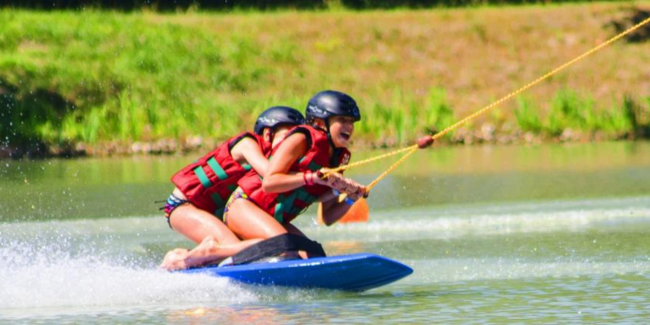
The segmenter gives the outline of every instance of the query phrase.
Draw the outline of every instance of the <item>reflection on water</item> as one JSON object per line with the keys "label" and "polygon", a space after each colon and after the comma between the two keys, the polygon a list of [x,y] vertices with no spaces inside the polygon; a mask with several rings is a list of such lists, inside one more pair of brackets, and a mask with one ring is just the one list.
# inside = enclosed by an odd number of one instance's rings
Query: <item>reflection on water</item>
{"label": "reflection on water", "polygon": [[[190,247],[190,243],[170,230],[152,202],[169,194],[168,176],[194,157],[145,157],[110,160],[92,159],[65,161],[0,161],[0,322],[86,323],[90,321],[117,323],[279,323],[482,323],[515,322],[569,323],[582,322],[623,322],[643,323],[650,315],[650,300],[645,289],[650,283],[650,146],[645,142],[566,146],[445,148],[419,153],[378,186],[370,198],[371,216],[369,223],[328,226],[316,225],[313,211],[297,219],[297,225],[311,237],[322,243],[330,255],[371,252],[399,260],[415,268],[414,274],[394,284],[363,293],[252,287],[206,276],[169,273],[156,269],[166,250],[175,247]],[[384,162],[348,173],[367,184],[391,162]]]}
{"label": "reflection on water", "polygon": [[[491,202],[633,196],[650,194],[650,143],[635,142],[631,143],[608,143],[572,145],[459,147],[441,148],[418,152],[374,189],[369,199],[370,207],[375,210],[400,209],[413,206],[451,204],[470,204],[478,202]],[[3,221],[68,219],[75,218],[111,218],[127,216],[147,216],[159,213],[157,209],[161,204],[154,201],[165,199],[171,190],[170,176],[196,157],[144,157],[105,159],[22,161],[0,161],[0,196],[4,198],[0,208],[0,217]],[[395,159],[388,159],[350,170],[347,174],[365,184],[369,183],[389,166]],[[357,155],[360,160],[379,153],[371,152]]]}

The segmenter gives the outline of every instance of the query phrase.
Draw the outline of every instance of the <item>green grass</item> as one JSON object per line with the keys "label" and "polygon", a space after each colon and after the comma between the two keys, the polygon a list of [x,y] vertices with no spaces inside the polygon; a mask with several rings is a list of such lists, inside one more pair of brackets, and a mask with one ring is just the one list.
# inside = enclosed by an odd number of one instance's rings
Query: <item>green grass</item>
{"label": "green grass", "polygon": [[[436,132],[587,49],[611,34],[604,23],[624,13],[627,7],[616,4],[541,7],[537,6],[473,9],[446,9],[437,11],[297,12],[219,14],[191,13],[180,14],[120,13],[99,11],[55,12],[0,10],[0,140],[5,144],[19,145],[36,141],[56,146],[79,142],[91,145],[172,139],[180,141],[196,136],[219,141],[245,129],[251,129],[256,115],[270,105],[290,105],[302,110],[310,96],[323,89],[338,89],[349,93],[359,101],[363,117],[355,136],[357,143],[391,146],[407,145],[420,135]],[[485,118],[470,124],[470,128],[480,127],[486,119],[500,126],[511,120],[518,129],[547,137],[558,137],[567,128],[587,134],[599,132],[613,138],[642,133],[648,126],[647,77],[641,68],[650,58],[648,45],[619,43],[529,92],[515,103],[506,104]],[[453,134],[445,138],[454,142]]]}
{"label": "green grass", "polygon": [[[126,15],[97,12],[48,14],[4,11],[1,15],[0,44],[3,54],[0,58],[1,77],[8,84],[17,89],[13,97],[16,102],[14,118],[32,111],[27,124],[48,142],[56,142],[65,139],[93,142],[104,140],[148,140],[163,137],[178,137],[187,134],[201,134],[221,136],[234,131],[252,116],[251,110],[245,109],[243,114],[233,114],[237,107],[231,100],[219,98],[222,93],[241,94],[258,84],[267,68],[262,64],[255,64],[254,56],[260,54],[250,37],[230,34],[222,39],[214,39],[212,35],[196,28],[181,27],[167,23],[151,25],[140,15]],[[46,108],[47,95],[34,99],[33,93],[38,92],[54,92],[64,103]],[[33,108],[35,99],[39,107]]]}
{"label": "green grass", "polygon": [[517,124],[521,130],[527,132],[531,132],[535,134],[539,134],[544,128],[544,126],[539,115],[539,109],[533,106],[534,104],[529,100],[523,97],[519,97],[517,100],[517,104],[518,106],[514,113],[516,118]]}
{"label": "green grass", "polygon": [[[624,96],[618,101],[613,101],[609,107],[602,105],[598,109],[593,99],[588,96],[582,96],[575,92],[564,89],[559,91],[553,100],[549,114],[544,118],[540,117],[540,109],[533,106],[531,102],[524,98],[518,98],[518,106],[515,112],[517,124],[522,131],[543,135],[550,138],[560,136],[567,128],[585,134],[601,133],[612,139],[642,135],[650,125],[650,119],[647,118],[650,111],[650,104],[644,107],[630,96]],[[646,103],[650,100],[646,98]]]}

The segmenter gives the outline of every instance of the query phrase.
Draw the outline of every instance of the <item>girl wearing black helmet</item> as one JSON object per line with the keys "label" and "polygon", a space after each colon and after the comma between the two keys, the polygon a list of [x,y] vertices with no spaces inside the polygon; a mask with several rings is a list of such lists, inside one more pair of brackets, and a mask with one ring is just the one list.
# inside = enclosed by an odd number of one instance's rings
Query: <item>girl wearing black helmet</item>
{"label": "girl wearing black helmet", "polygon": [[[347,149],[354,131],[354,123],[360,120],[360,114],[356,103],[349,95],[336,91],[324,91],[315,95],[309,102],[306,109],[307,124],[293,128],[280,144],[272,150],[273,159],[270,161],[266,176],[261,180],[258,175],[246,175],[239,183],[240,189],[235,192],[227,205],[224,219],[229,228],[241,239],[265,239],[286,233],[303,234],[290,222],[315,201],[320,201],[323,205],[324,222],[329,226],[342,217],[350,207],[351,202],[366,194],[366,189],[354,181],[344,178],[340,173],[333,173],[323,180],[323,172],[348,162],[351,154]],[[349,202],[338,202],[338,193],[347,193]]]}
{"label": "girl wearing black helmet", "polygon": [[[171,178],[176,187],[166,202],[164,209],[169,227],[196,243],[206,243],[190,251],[183,249],[172,250],[165,258],[162,267],[169,269],[184,268],[227,257],[252,243],[242,243],[221,221],[226,201],[237,187],[237,182],[252,168],[258,175],[265,175],[268,165],[267,156],[273,145],[277,144],[291,128],[304,123],[304,116],[298,111],[290,107],[276,106],[266,110],[258,117],[254,129],[254,133],[246,132],[230,139],[203,157],[179,171]],[[211,246],[208,253],[204,246]]]}

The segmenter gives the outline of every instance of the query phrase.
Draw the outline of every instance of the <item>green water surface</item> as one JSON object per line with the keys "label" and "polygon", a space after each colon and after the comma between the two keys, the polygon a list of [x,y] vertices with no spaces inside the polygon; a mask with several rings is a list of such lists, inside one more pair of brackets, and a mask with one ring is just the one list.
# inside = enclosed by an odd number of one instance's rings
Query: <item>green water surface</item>
{"label": "green water surface", "polygon": [[[170,175],[197,157],[139,157],[104,159],[0,161],[0,322],[57,323],[109,322],[118,323],[388,323],[644,323],[650,316],[650,235],[650,142],[523,146],[449,147],[419,152],[376,187],[369,198],[370,222],[326,227],[315,224],[312,210],[295,221],[303,231],[323,244],[330,255],[371,252],[402,261],[415,269],[414,275],[393,284],[363,293],[247,287],[221,279],[181,276],[156,269],[167,249],[192,245],[168,228],[158,208],[171,189]],[[391,159],[348,171],[349,176],[368,184],[391,163]],[[356,155],[367,158],[378,152]]]}

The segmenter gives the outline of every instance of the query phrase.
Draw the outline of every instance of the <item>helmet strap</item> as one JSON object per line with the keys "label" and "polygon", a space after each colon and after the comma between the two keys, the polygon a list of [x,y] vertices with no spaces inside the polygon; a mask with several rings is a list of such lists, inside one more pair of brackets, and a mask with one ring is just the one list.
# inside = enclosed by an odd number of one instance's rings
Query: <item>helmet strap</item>
{"label": "helmet strap", "polygon": [[[273,143],[274,138],[275,134],[275,132],[274,128],[266,128],[264,129],[268,129],[269,143]],[[264,132],[263,133],[264,135]]]}
{"label": "helmet strap", "polygon": [[333,153],[330,158],[330,166],[333,167],[338,167],[339,165],[339,158],[341,150],[340,148],[336,147],[332,139],[330,131],[329,119],[326,119],[325,122],[326,130],[327,134],[327,138],[331,147],[333,148]]}
{"label": "helmet strap", "polygon": [[329,143],[334,150],[338,149],[335,145],[332,138],[330,131],[330,127],[329,118],[327,118],[323,121],[325,121],[325,124],[327,136]]}

